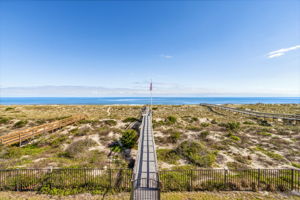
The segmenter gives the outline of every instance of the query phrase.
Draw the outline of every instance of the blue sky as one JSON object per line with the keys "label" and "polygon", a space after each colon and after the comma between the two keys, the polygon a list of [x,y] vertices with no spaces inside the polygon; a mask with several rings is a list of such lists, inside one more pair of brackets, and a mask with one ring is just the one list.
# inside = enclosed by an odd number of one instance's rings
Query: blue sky
{"label": "blue sky", "polygon": [[123,91],[130,97],[132,90],[142,95],[147,89],[148,83],[152,77],[154,90],[159,95],[190,96],[213,95],[236,96],[300,96],[300,1],[287,0],[283,1],[245,1],[124,1],[4,1],[0,2],[0,83],[2,88],[13,87],[62,86],[87,86],[118,90],[119,93]]}

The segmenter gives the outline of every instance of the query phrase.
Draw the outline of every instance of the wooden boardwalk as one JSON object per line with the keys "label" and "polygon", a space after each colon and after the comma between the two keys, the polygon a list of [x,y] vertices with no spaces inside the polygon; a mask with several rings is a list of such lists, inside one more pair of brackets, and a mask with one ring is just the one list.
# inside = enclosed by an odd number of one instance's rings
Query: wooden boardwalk
{"label": "wooden boardwalk", "polygon": [[253,116],[258,117],[264,118],[279,119],[292,121],[296,121],[300,122],[300,115],[296,114],[279,114],[267,113],[251,111],[243,110],[235,108],[227,107],[219,105],[211,104],[200,104],[200,105],[212,108],[214,108],[229,111],[239,113]]}
{"label": "wooden boardwalk", "polygon": [[152,128],[152,114],[148,106],[143,113],[143,117],[140,134],[139,141],[138,149],[138,153],[134,170],[133,179],[133,184],[132,199],[140,200],[144,200],[148,199],[155,200],[160,198],[159,183],[156,150]]}
{"label": "wooden boardwalk", "polygon": [[51,123],[47,123],[42,125],[29,128],[21,130],[17,130],[0,137],[0,144],[6,145],[10,145],[18,143],[20,144],[24,141],[29,139],[37,135],[38,135],[52,131],[57,129],[84,119],[86,117],[83,115],[75,115],[61,120],[59,120]]}

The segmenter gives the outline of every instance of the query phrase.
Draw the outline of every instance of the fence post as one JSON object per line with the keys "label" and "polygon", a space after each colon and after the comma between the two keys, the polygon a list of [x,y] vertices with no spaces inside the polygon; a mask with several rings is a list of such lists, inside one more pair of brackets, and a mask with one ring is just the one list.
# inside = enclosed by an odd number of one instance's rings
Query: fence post
{"label": "fence post", "polygon": [[224,169],[224,184],[225,190],[227,187],[227,176],[228,170],[226,169]]}
{"label": "fence post", "polygon": [[193,171],[191,168],[190,173],[190,191],[193,191]]}
{"label": "fence post", "polygon": [[112,188],[112,169],[109,169],[109,175],[110,187],[110,191]]}
{"label": "fence post", "polygon": [[291,186],[291,191],[295,190],[294,189],[294,183],[295,179],[294,181],[294,175],[295,169],[291,169],[292,171],[291,170],[292,174],[291,172],[292,179]]}
{"label": "fence post", "polygon": [[17,169],[16,178],[16,190],[19,191],[20,191],[20,184],[19,181],[20,183],[19,176],[19,169]]}
{"label": "fence post", "polygon": [[258,169],[258,185],[257,183],[258,187],[257,185],[258,191],[260,187],[260,179],[261,173],[261,169]]}

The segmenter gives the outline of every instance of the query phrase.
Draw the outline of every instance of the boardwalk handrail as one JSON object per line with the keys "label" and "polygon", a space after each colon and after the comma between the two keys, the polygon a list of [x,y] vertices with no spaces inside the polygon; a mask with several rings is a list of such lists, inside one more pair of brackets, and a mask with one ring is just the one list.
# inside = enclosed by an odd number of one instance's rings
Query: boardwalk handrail
{"label": "boardwalk handrail", "polygon": [[147,108],[142,110],[142,123],[140,127],[140,134],[138,142],[138,151],[134,168],[134,172],[132,178],[132,188],[131,199],[136,200],[151,199],[156,200],[160,200],[160,186],[158,172],[156,150],[155,143],[153,135],[152,126],[152,114],[148,106]]}
{"label": "boardwalk handrail", "polygon": [[84,115],[75,115],[70,117],[60,120],[54,122],[41,125],[25,129],[13,131],[3,136],[0,136],[0,144],[6,145],[10,145],[18,143],[20,143],[34,136],[51,131],[76,122],[86,118],[86,116]]}
{"label": "boardwalk handrail", "polygon": [[300,121],[300,115],[296,114],[291,114],[267,113],[262,112],[252,111],[243,110],[235,108],[227,107],[219,105],[211,104],[200,104],[200,105],[209,107],[218,108],[225,110],[227,110],[240,113],[254,116],[259,117],[269,118],[278,119],[291,120]]}

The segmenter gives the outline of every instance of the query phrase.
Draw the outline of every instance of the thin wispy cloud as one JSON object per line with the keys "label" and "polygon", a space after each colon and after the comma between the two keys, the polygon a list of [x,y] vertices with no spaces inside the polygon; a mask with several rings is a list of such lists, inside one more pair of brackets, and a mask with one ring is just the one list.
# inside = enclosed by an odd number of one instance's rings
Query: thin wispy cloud
{"label": "thin wispy cloud", "polygon": [[162,58],[169,59],[173,58],[173,56],[169,55],[162,54],[160,55]]}
{"label": "thin wispy cloud", "polygon": [[267,56],[268,58],[272,58],[282,56],[286,54],[284,53],[291,51],[296,50],[300,48],[300,45],[295,45],[297,46],[293,46],[288,48],[284,48],[274,51],[268,53]]}

